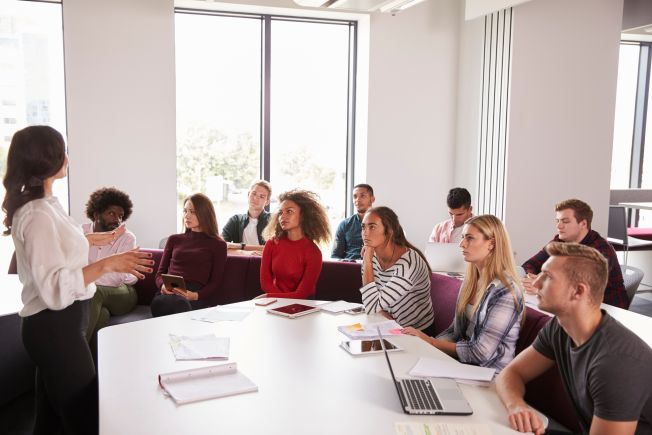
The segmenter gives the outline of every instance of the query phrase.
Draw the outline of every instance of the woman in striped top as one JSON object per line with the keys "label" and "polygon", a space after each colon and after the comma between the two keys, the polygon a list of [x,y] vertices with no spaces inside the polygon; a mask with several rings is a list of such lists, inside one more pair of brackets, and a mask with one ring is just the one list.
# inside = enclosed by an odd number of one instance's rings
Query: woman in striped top
{"label": "woman in striped top", "polygon": [[431,271],[423,253],[407,241],[396,214],[389,207],[376,207],[368,210],[362,222],[363,254],[362,276],[363,286],[360,290],[366,313],[380,313],[391,319],[396,320],[402,327],[413,327],[417,329],[424,329],[432,325],[434,318],[432,303],[430,296],[431,280]]}
{"label": "woman in striped top", "polygon": [[463,238],[460,245],[465,260],[468,264],[465,279],[460,289],[453,323],[436,338],[432,338],[413,328],[404,328],[403,333],[418,336],[432,345],[463,362],[501,370],[514,358],[516,344],[524,314],[524,298],[515,266],[509,237],[501,221],[493,215],[482,215],[468,219],[463,228]]}

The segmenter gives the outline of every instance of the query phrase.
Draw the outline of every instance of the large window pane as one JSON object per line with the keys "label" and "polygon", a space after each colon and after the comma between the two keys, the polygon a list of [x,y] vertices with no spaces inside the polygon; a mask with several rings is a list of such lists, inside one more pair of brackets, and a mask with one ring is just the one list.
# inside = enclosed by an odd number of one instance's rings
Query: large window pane
{"label": "large window pane", "polygon": [[180,213],[183,206],[181,202],[184,197],[195,192],[204,192],[213,200],[216,206],[220,228],[232,214],[247,211],[247,189],[252,181],[260,177],[261,19],[188,14],[178,13],[176,17],[177,142],[177,179]]}
{"label": "large window pane", "polygon": [[327,209],[333,228],[344,216],[347,197],[346,190],[347,115],[349,52],[349,27],[345,25],[273,20],[271,31],[271,109],[270,162],[271,180],[277,192],[299,187],[312,190],[319,194]]}
{"label": "large window pane", "polygon": [[[65,97],[61,4],[15,1],[3,1],[0,11],[0,177],[4,178],[7,151],[13,134],[28,125],[41,124],[51,125],[65,136]],[[0,270],[5,270],[13,250],[13,245],[10,237],[0,237]],[[55,182],[53,191],[67,211],[68,203],[68,190],[67,179]],[[4,188],[0,187],[0,193],[4,199]]]}
{"label": "large window pane", "polygon": [[630,168],[636,92],[639,54],[640,48],[638,44],[621,44],[620,49],[615,117],[611,177],[611,189],[624,189],[629,188],[630,176]]}

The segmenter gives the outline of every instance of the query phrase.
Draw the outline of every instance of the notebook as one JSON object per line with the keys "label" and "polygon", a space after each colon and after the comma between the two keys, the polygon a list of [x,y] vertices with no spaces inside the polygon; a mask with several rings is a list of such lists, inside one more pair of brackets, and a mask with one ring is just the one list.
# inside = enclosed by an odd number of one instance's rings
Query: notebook
{"label": "notebook", "polygon": [[396,379],[382,335],[378,327],[378,334],[389,369],[393,381],[403,409],[406,414],[419,415],[471,415],[473,411],[454,380],[438,378],[422,379]]}
{"label": "notebook", "polygon": [[457,243],[437,243],[427,242],[424,253],[432,270],[436,272],[446,272],[463,274],[466,270],[466,263],[464,260],[461,249]]}

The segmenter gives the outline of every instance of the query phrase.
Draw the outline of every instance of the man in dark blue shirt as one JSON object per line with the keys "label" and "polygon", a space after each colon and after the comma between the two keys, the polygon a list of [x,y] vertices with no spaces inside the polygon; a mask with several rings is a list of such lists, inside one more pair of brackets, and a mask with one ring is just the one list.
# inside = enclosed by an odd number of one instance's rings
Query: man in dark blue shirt
{"label": "man in dark blue shirt", "polygon": [[361,233],[361,225],[362,219],[367,210],[371,208],[375,199],[373,189],[369,184],[357,184],[353,190],[353,201],[357,213],[348,218],[343,220],[339,225],[336,232],[334,247],[332,253],[332,258],[337,258],[351,260],[361,259],[361,251],[363,243]]}

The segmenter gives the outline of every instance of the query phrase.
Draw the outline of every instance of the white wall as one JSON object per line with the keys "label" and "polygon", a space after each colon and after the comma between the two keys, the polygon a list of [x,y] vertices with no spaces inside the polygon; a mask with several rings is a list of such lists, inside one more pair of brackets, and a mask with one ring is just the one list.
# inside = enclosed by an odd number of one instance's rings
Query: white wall
{"label": "white wall", "polygon": [[554,204],[564,199],[576,197],[589,203],[594,211],[594,229],[605,235],[608,216],[610,173],[619,42],[623,0],[534,0],[514,8],[511,97],[505,222],[510,233],[518,261],[522,262],[543,246],[554,233]]}
{"label": "white wall", "polygon": [[63,4],[68,139],[70,162],[70,193],[71,215],[80,222],[85,221],[84,207],[91,191],[103,186],[115,186],[129,193],[134,203],[134,213],[128,223],[143,247],[157,247],[160,237],[176,231],[176,183],[174,25],[173,0],[66,0]]}
{"label": "white wall", "polygon": [[458,63],[458,35],[463,3],[456,0],[427,1],[394,16],[387,14],[371,14],[369,100],[369,121],[367,167],[367,181],[374,186],[378,205],[387,205],[397,212],[410,240],[418,246],[423,246],[435,223],[447,218],[445,198],[453,182]]}

